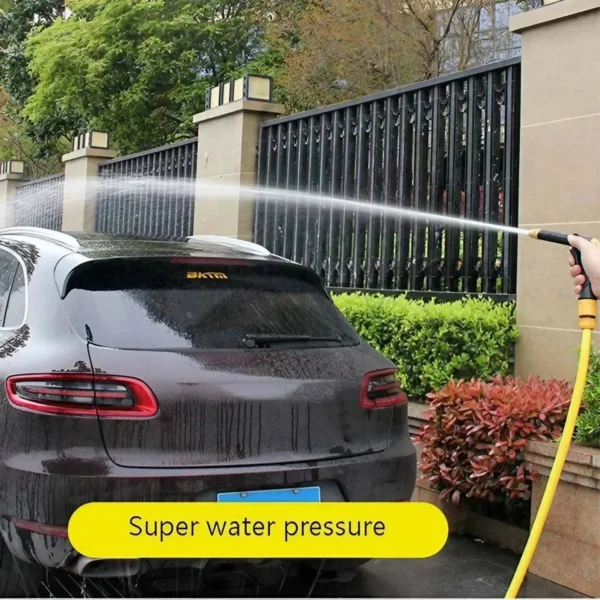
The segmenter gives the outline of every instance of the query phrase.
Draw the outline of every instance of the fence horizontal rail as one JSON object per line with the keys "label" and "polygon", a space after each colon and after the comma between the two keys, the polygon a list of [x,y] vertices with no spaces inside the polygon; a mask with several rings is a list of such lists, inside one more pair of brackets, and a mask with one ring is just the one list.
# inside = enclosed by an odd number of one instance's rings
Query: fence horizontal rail
{"label": "fence horizontal rail", "polygon": [[[165,240],[181,240],[192,235],[195,199],[191,182],[196,178],[197,160],[197,137],[147,151],[113,159],[99,165],[99,182],[96,209],[96,230],[114,234]],[[153,184],[153,178],[161,178],[161,186]]]}
{"label": "fence horizontal rail", "polygon": [[[266,122],[262,124],[259,147],[259,183],[271,193],[258,195],[255,207],[254,239],[273,252],[316,269],[329,287],[341,288],[499,294],[516,293],[516,237],[493,231],[419,220],[389,213],[396,207],[508,226],[517,226],[520,60],[512,59],[343,103]],[[328,195],[365,203],[364,212],[327,202]],[[293,194],[296,190],[322,196],[309,204]],[[272,188],[283,190],[280,199],[270,200]]]}
{"label": "fence horizontal rail", "polygon": [[108,160],[100,165],[101,169],[105,165],[115,165],[122,162],[126,162],[152,155],[158,153],[171,150],[171,151],[180,147],[184,147],[190,144],[197,144],[197,137],[191,138],[170,144],[140,152]]}
{"label": "fence horizontal rail", "polygon": [[34,180],[22,182],[16,185],[16,189],[25,189],[35,187],[39,187],[43,184],[47,184],[49,182],[55,182],[53,181],[64,179],[64,173],[58,173],[50,175]]}
{"label": "fence horizontal rail", "polygon": [[64,185],[64,172],[35,180],[22,183],[16,186],[16,194],[14,212],[14,226],[31,226],[60,231],[62,227]]}

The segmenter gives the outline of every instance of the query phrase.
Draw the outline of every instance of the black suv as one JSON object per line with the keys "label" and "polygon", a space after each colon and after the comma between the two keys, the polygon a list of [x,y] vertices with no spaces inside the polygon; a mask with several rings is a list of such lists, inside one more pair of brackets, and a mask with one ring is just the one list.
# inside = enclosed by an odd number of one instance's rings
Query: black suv
{"label": "black suv", "polygon": [[416,456],[408,431],[406,397],[396,383],[394,365],[359,338],[331,300],[314,271],[270,254],[260,246],[228,238],[209,236],[189,238],[187,242],[162,242],[113,237],[102,234],[67,234],[26,227],[0,230],[0,596],[17,596],[27,582],[34,590],[45,568],[64,569],[84,577],[128,576],[153,567],[152,561],[96,561],[76,554],[69,542],[66,528],[72,512],[90,501],[404,501],[411,498],[416,478]]}

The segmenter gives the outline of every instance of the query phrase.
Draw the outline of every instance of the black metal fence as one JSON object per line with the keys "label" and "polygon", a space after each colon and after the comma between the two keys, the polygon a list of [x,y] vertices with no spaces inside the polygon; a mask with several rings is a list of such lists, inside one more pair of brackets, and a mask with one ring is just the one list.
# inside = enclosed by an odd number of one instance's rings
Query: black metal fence
{"label": "black metal fence", "polygon": [[[262,125],[259,150],[259,182],[262,187],[285,190],[278,197],[259,193],[255,211],[255,240],[277,254],[315,268],[330,288],[400,290],[419,292],[482,293],[512,295],[516,292],[516,237],[493,231],[412,219],[393,213],[397,207],[511,226],[517,225],[520,59],[512,59],[343,103],[270,121]],[[294,194],[298,191],[364,202],[364,210],[356,210],[356,204],[331,203],[324,197],[306,201]]]}
{"label": "black metal fence", "polygon": [[96,210],[96,230],[115,234],[166,240],[180,240],[192,235],[194,212],[194,195],[193,182],[196,176],[197,158],[197,137],[181,142],[143,152],[106,161],[99,166],[99,174]]}
{"label": "black metal fence", "polygon": [[19,226],[32,226],[61,231],[63,208],[64,174],[62,173],[21,184],[16,187],[16,195],[14,211],[14,225]]}

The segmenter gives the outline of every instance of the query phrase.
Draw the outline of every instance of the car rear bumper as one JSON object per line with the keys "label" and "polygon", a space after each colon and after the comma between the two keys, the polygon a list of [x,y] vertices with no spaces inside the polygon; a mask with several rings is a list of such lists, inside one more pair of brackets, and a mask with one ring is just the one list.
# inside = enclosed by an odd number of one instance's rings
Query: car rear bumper
{"label": "car rear bumper", "polygon": [[381,453],[314,464],[297,464],[263,467],[198,469],[194,470],[166,469],[130,469],[115,466],[101,476],[66,476],[24,471],[2,466],[0,500],[0,527],[5,541],[13,554],[22,559],[39,563],[49,568],[67,567],[78,559],[67,539],[37,533],[15,526],[15,519],[41,524],[66,527],[71,515],[80,506],[93,501],[116,502],[162,501],[166,502],[215,501],[218,492],[322,485],[322,501],[399,501],[411,499],[416,480],[416,451],[407,434],[394,441],[387,451]]}

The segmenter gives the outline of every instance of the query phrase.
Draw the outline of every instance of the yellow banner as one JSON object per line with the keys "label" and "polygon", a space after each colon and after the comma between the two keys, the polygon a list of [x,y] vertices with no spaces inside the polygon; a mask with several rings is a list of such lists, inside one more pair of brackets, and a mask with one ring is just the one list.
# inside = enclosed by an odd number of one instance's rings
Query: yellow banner
{"label": "yellow banner", "polygon": [[77,551],[86,557],[100,559],[174,558],[428,558],[443,549],[448,537],[448,523],[443,513],[433,505],[425,503],[225,503],[199,502],[195,503],[92,503],[82,506],[72,515],[68,530],[69,539]]}

